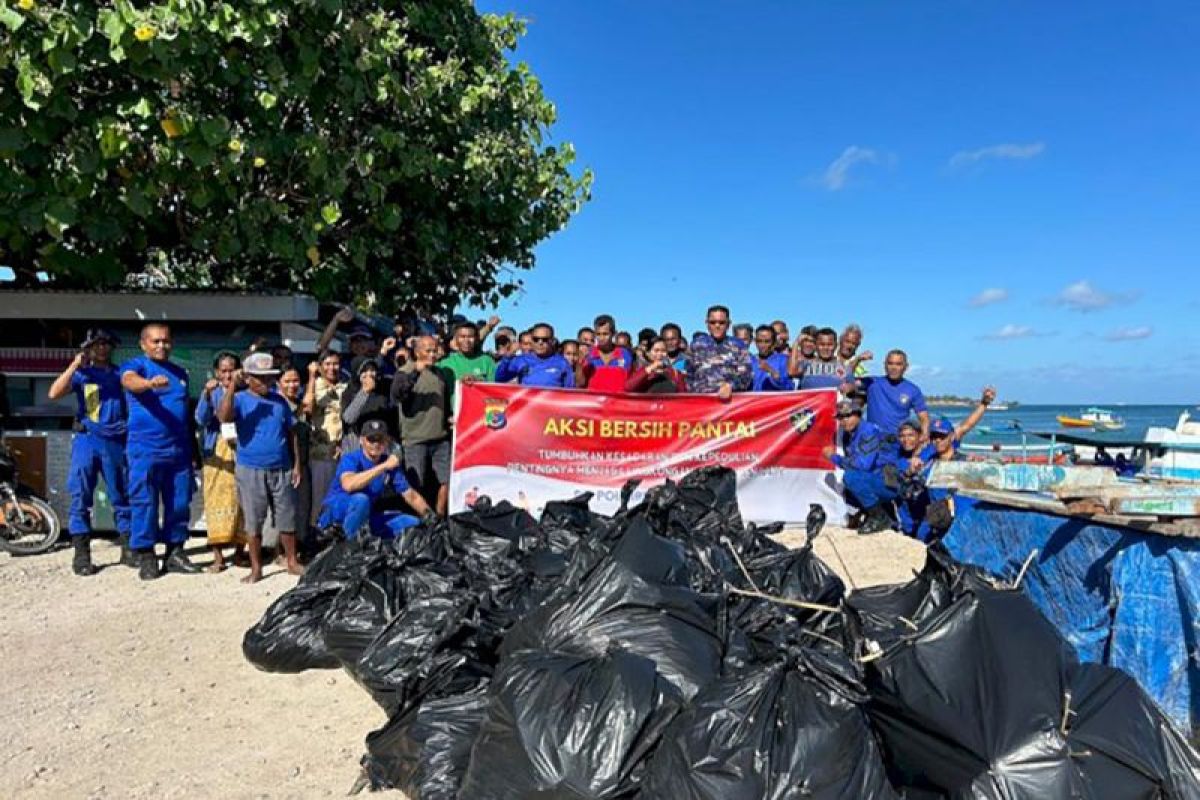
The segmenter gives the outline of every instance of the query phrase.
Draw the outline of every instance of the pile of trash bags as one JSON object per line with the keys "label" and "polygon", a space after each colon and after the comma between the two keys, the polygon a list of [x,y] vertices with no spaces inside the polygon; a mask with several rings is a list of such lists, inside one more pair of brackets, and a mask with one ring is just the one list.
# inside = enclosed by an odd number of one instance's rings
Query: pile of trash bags
{"label": "pile of trash bags", "polygon": [[1116,669],[1079,663],[1071,647],[1024,596],[933,547],[926,568],[908,584],[850,592],[811,549],[825,516],[813,506],[806,546],[790,550],[770,538],[779,529],[742,525],[732,471],[711,466],[653,490],[638,504],[606,517],[589,511],[587,495],[547,505],[539,521],[506,503],[478,502],[473,509],[388,542],[369,538],[334,544],[244,637],[244,654],[253,665],[272,673],[343,667],[388,714],[389,722],[367,736],[362,773],[372,789],[396,788],[423,800],[599,800],[609,798],[701,800],[788,800],[798,798],[1200,798],[1200,759],[1136,683]]}

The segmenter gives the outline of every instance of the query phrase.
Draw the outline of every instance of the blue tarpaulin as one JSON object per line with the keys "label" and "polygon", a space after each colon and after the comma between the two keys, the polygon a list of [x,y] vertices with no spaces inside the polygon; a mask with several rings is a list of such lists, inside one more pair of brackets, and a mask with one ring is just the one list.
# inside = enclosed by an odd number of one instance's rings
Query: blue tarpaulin
{"label": "blue tarpaulin", "polygon": [[955,558],[981,567],[1011,583],[1032,551],[1038,551],[1020,586],[1072,644],[1082,660],[1115,666],[1132,675],[1186,735],[1200,734],[1200,540],[1142,532],[1128,527],[1112,526],[980,501],[961,505],[944,543]]}

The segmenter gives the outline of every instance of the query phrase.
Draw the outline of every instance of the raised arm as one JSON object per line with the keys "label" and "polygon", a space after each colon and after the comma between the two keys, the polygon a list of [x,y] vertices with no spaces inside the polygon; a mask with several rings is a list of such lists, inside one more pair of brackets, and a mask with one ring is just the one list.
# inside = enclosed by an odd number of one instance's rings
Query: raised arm
{"label": "raised arm", "polygon": [[339,310],[331,320],[326,327],[317,343],[316,352],[321,353],[328,349],[336,335],[339,325],[353,321],[355,317],[355,312],[351,307],[347,306]]}
{"label": "raised arm", "polygon": [[953,430],[955,439],[960,440],[966,436],[982,419],[989,405],[995,400],[996,394],[995,387],[987,386],[983,391],[980,401],[970,415]]}
{"label": "raised arm", "polygon": [[135,394],[139,394],[159,388],[164,388],[169,385],[169,379],[164,375],[157,375],[150,379],[146,379],[132,370],[126,370],[121,377],[121,383],[123,388]]}
{"label": "raised arm", "polygon": [[236,417],[236,411],[234,405],[234,401],[237,390],[241,382],[241,370],[237,370],[234,375],[233,382],[223,394],[217,409],[217,418],[223,423],[231,423],[235,421]]}
{"label": "raised arm", "polygon": [[366,488],[375,479],[389,471],[397,468],[400,464],[399,458],[393,454],[379,464],[361,472],[349,472],[342,474],[339,481],[343,491],[351,494]]}
{"label": "raised arm", "polygon": [[72,387],[72,379],[78,369],[82,366],[85,355],[81,350],[63,371],[54,381],[49,388],[48,393],[49,400],[57,400],[68,395],[71,391]]}

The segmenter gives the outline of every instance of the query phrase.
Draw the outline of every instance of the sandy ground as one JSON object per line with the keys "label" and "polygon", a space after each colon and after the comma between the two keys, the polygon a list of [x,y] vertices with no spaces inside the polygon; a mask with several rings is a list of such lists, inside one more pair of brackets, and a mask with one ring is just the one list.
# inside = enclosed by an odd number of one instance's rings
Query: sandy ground
{"label": "sandy ground", "polygon": [[[69,550],[21,560],[0,554],[0,594],[5,618],[0,629],[0,798],[306,798],[345,795],[355,782],[365,734],[385,721],[382,710],[342,671],[317,671],[293,676],[262,674],[241,658],[242,633],[296,580],[274,568],[263,582],[250,588],[239,583],[240,569],[218,575],[168,576],[147,584],[138,580],[133,570],[116,566],[116,546],[100,541],[93,548],[98,565],[111,565],[90,579],[72,576]],[[845,577],[835,546],[858,586],[907,580],[924,559],[922,546],[893,533],[862,537],[846,531],[828,530],[816,542],[817,553]],[[783,536],[793,545],[804,539],[800,532]]]}

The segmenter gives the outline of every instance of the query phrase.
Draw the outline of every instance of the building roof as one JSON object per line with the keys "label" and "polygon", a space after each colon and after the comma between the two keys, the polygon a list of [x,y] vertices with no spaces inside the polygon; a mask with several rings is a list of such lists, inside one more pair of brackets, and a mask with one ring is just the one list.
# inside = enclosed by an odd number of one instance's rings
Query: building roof
{"label": "building roof", "polygon": [[271,291],[193,290],[117,290],[93,291],[82,289],[38,288],[0,290],[0,320],[32,319],[118,321],[122,320],[303,322],[318,319],[318,302],[308,295]]}

